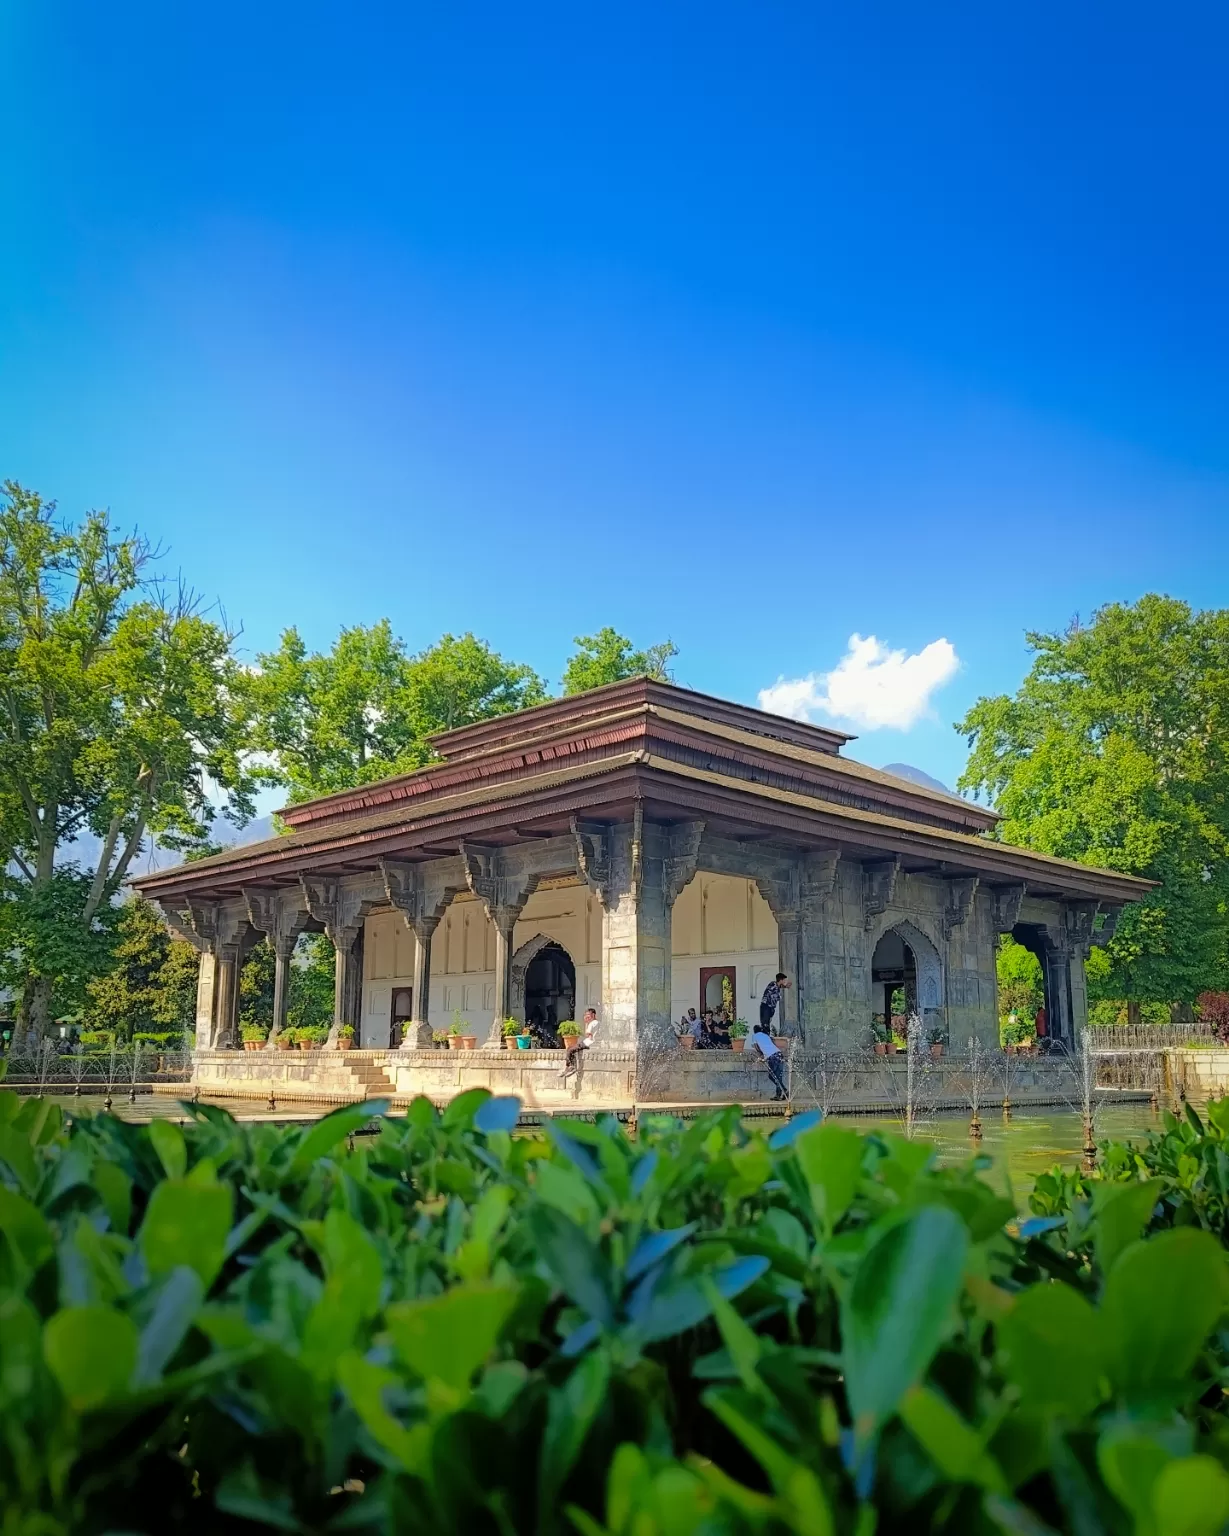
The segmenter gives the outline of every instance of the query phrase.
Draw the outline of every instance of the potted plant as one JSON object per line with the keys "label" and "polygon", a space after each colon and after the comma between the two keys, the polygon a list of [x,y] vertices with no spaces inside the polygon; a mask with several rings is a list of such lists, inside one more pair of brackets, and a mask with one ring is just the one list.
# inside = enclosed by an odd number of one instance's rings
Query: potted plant
{"label": "potted plant", "polygon": [[578,1044],[581,1037],[574,1021],[568,1020],[560,1023],[557,1031],[565,1049],[569,1049]]}
{"label": "potted plant", "polygon": [[678,1042],[681,1049],[686,1050],[690,1050],[694,1049],[696,1042],[695,1036],[687,1030],[678,1036]]}
{"label": "potted plant", "polygon": [[344,1051],[353,1050],[355,1034],[354,1026],[350,1024],[344,1024],[338,1031],[337,1048]]}
{"label": "potted plant", "polygon": [[527,1029],[522,1033],[518,1033],[516,1037],[516,1048],[520,1050],[528,1050],[532,1048],[533,1042],[532,1036]]}
{"label": "potted plant", "polygon": [[749,1033],[749,1027],[744,1019],[739,1018],[734,1020],[729,1027],[730,1047],[733,1052],[741,1052],[745,1050],[746,1040]]}
{"label": "potted plant", "polygon": [[265,1027],[253,1021],[242,1023],[240,1031],[244,1051],[259,1051],[267,1040],[268,1032]]}
{"label": "potted plant", "polygon": [[462,1049],[463,1038],[460,1023],[455,1018],[447,1030],[447,1041],[449,1050],[458,1050]]}
{"label": "potted plant", "polygon": [[324,1043],[328,1036],[328,1030],[320,1026],[302,1026],[296,1032],[296,1039],[300,1051],[311,1051]]}
{"label": "potted plant", "polygon": [[297,1032],[294,1028],[285,1028],[274,1039],[274,1044],[277,1049],[284,1051],[290,1051],[295,1044]]}
{"label": "potted plant", "polygon": [[502,1043],[503,1048],[508,1050],[517,1049],[513,1042],[521,1035],[523,1026],[514,1018],[510,1017],[505,1019],[501,1027]]}
{"label": "potted plant", "polygon": [[449,1049],[450,1041],[450,1036],[448,1031],[442,1030],[437,1030],[432,1032],[432,1042],[435,1047]]}
{"label": "potted plant", "polygon": [[943,1031],[939,1028],[934,1028],[927,1035],[931,1058],[938,1060],[942,1057],[944,1050],[944,1038]]}
{"label": "potted plant", "polygon": [[872,1032],[875,1055],[887,1055],[890,1038],[890,1030],[883,1021],[882,1016],[875,1015],[872,1022]]}

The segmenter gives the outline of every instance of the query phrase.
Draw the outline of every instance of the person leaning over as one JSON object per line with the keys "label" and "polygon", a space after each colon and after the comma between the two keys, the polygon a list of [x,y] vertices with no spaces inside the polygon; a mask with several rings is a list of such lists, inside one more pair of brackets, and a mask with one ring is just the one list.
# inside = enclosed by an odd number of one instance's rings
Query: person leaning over
{"label": "person leaning over", "polygon": [[577,1070],[579,1053],[590,1048],[594,1042],[598,1025],[596,1009],[590,1008],[584,1014],[584,1032],[582,1038],[574,1045],[567,1049],[564,1068],[561,1074],[561,1081],[565,1081],[571,1073]]}
{"label": "person leaning over", "polygon": [[780,1050],[773,1040],[767,1027],[762,1020],[754,1029],[750,1039],[751,1047],[756,1050],[765,1062],[774,1081],[774,1101],[785,1100],[788,1096],[786,1090],[783,1060]]}

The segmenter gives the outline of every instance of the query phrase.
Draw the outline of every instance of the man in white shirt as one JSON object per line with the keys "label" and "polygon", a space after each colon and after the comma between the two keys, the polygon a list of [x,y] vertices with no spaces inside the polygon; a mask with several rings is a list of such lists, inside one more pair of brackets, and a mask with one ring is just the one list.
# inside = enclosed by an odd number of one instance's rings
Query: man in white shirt
{"label": "man in white shirt", "polygon": [[561,1075],[561,1081],[565,1081],[578,1067],[579,1053],[590,1048],[594,1044],[598,1023],[596,1010],[591,1008],[585,1011],[583,1037],[573,1046],[567,1049],[564,1069]]}
{"label": "man in white shirt", "polygon": [[786,1091],[784,1069],[781,1053],[768,1031],[763,1025],[757,1024],[750,1038],[750,1045],[764,1060],[774,1081],[774,1101],[785,1100],[788,1096]]}

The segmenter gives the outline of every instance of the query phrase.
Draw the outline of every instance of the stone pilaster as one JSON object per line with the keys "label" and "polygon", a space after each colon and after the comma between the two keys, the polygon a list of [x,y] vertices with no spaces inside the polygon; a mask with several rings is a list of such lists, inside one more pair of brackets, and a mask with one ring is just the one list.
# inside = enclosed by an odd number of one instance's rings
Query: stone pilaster
{"label": "stone pilaster", "polygon": [[603,917],[601,1043],[612,1048],[634,1048],[639,1053],[660,1049],[671,1040],[672,965],[671,912],[674,899],[695,873],[702,829],[695,821],[671,826],[644,821],[639,808],[632,822],[612,824],[608,832],[609,874]]}

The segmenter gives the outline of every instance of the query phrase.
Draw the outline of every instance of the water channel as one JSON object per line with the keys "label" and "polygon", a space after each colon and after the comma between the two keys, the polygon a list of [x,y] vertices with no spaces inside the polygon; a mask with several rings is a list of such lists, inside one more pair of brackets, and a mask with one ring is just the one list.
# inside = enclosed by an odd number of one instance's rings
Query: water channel
{"label": "water channel", "polygon": [[[936,1145],[941,1162],[957,1161],[977,1150],[993,1160],[992,1180],[1010,1182],[1015,1198],[1023,1200],[1036,1177],[1056,1163],[1072,1167],[1080,1163],[1083,1138],[1081,1115],[1068,1109],[1019,1108],[1008,1118],[995,1111],[982,1113],[983,1137],[979,1144],[969,1138],[967,1113],[938,1113],[920,1123],[916,1136]],[[1099,1104],[1096,1119],[1096,1140],[1144,1140],[1149,1131],[1161,1128],[1161,1117],[1144,1101]],[[117,1093],[112,1112],[128,1121],[145,1122],[155,1118],[185,1118],[179,1102],[168,1095],[139,1094],[134,1103]],[[294,1124],[318,1118],[320,1111],[308,1105],[280,1108],[271,1115],[259,1101],[210,1099],[242,1120]],[[52,1095],[69,1116],[104,1112],[102,1098],[95,1096]],[[902,1122],[893,1116],[846,1116],[849,1125],[862,1130],[880,1129],[900,1134]]]}

